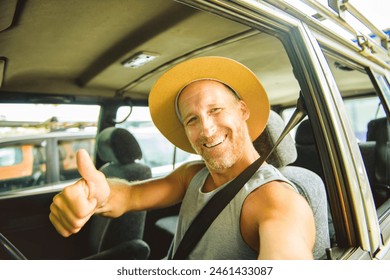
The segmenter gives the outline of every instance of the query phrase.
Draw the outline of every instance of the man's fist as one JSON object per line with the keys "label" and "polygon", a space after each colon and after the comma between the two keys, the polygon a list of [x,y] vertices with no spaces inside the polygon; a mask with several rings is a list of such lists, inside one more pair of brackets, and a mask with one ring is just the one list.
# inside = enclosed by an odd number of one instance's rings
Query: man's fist
{"label": "man's fist", "polygon": [[78,232],[95,212],[97,208],[102,207],[107,200],[110,193],[110,189],[104,174],[96,169],[88,153],[84,150],[80,150],[77,154],[77,160],[78,170],[82,178],[75,183],[67,187],[53,198],[53,202],[50,207],[51,212],[49,216],[50,220],[56,229],[62,236],[67,237]]}

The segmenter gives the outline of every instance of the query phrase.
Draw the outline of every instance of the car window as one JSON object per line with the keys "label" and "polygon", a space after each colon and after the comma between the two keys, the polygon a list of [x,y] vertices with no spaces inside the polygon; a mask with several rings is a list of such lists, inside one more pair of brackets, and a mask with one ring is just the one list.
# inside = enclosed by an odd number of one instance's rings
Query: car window
{"label": "car window", "polygon": [[[345,108],[351,122],[352,127],[355,135],[358,141],[366,141],[367,129],[368,124],[372,119],[382,118],[386,116],[382,105],[378,97],[379,96],[365,96],[361,97],[355,98],[350,98],[344,99]],[[287,108],[282,110],[281,114],[286,123],[290,119],[292,115],[296,108]],[[296,128],[293,128],[290,133],[294,139],[295,137]]]}
{"label": "car window", "polygon": [[76,155],[77,151],[81,149],[85,149],[90,155],[93,161],[94,159],[95,138],[91,135],[86,138],[66,140],[59,140],[58,143],[60,175],[60,180],[62,181],[80,178],[80,175],[77,169]]}
{"label": "car window", "polygon": [[100,107],[95,105],[68,105],[46,104],[0,104],[0,193],[27,188],[34,188],[67,180],[78,178],[75,154],[78,149],[85,148],[93,157],[94,151],[96,128]]}
{"label": "car window", "polygon": [[42,158],[41,148],[44,142],[35,143],[37,142],[24,142],[26,143],[7,145],[0,147],[0,192],[15,190],[32,186],[40,185],[44,183],[44,179],[41,175],[46,169],[46,165]]}
{"label": "car window", "polygon": [[[0,167],[14,166],[19,164],[22,162],[23,158],[23,152],[21,147],[17,146],[12,146],[10,147],[0,148]],[[10,176],[9,174],[5,174],[1,177],[6,177]]]}
{"label": "car window", "polygon": [[356,138],[361,142],[365,142],[367,139],[367,135],[368,123],[372,120],[385,117],[385,113],[378,96],[368,96],[370,97],[353,98],[345,99],[344,101],[345,107],[351,121],[352,127],[354,131]]}
{"label": "car window", "polygon": [[[178,166],[188,161],[200,159],[200,156],[188,153],[174,146],[162,135],[154,125],[150,115],[149,109],[146,107],[133,107],[131,114],[125,122],[117,125],[117,127],[121,127],[130,131],[139,142],[143,155],[141,162],[151,167],[152,171],[152,176],[154,177],[166,175]],[[123,119],[126,114],[128,114],[128,108],[124,106],[118,109],[117,119]]]}

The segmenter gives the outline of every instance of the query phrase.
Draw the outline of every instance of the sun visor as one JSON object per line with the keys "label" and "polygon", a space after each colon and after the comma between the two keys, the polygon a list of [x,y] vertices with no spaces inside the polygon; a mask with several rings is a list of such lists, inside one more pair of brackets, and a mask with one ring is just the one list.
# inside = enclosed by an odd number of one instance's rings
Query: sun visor
{"label": "sun visor", "polygon": [[5,30],[9,28],[12,24],[14,17],[17,5],[18,0],[8,0],[6,1],[0,1],[0,32]]}

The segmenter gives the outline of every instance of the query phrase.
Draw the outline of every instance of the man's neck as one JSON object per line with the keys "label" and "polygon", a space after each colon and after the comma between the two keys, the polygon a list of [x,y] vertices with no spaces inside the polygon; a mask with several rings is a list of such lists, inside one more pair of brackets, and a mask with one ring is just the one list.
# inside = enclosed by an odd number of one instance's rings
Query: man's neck
{"label": "man's neck", "polygon": [[219,170],[215,170],[211,169],[206,165],[208,168],[210,173],[210,177],[206,181],[204,188],[203,186],[203,191],[208,192],[213,190],[217,188],[230,181],[236,177],[255,161],[259,156],[256,150],[251,148],[248,152],[243,153],[244,157],[241,158],[229,168]]}

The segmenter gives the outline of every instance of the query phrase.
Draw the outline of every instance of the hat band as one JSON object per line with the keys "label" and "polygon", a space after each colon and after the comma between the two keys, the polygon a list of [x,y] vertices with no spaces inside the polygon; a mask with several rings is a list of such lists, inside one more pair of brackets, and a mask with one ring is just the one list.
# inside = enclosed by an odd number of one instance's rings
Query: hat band
{"label": "hat band", "polygon": [[220,83],[227,87],[235,96],[237,98],[240,100],[241,100],[241,96],[229,85],[224,82],[217,79],[209,78],[201,78],[199,79],[193,80],[184,85],[179,91],[176,96],[175,101],[175,108],[176,114],[180,122],[183,124],[182,116],[181,116],[178,105],[178,100],[181,94],[186,87],[192,83],[199,81],[207,80],[219,82]]}

